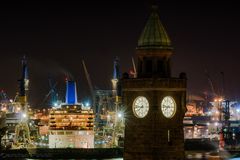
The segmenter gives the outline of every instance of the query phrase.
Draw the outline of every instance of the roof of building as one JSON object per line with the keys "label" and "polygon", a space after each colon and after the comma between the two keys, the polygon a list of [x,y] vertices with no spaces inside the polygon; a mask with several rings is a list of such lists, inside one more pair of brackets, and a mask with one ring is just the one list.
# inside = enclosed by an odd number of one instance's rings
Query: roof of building
{"label": "roof of building", "polygon": [[172,49],[171,40],[170,40],[168,35],[161,22],[158,13],[158,7],[156,6],[152,6],[152,12],[150,16],[140,37],[138,41],[137,49]]}

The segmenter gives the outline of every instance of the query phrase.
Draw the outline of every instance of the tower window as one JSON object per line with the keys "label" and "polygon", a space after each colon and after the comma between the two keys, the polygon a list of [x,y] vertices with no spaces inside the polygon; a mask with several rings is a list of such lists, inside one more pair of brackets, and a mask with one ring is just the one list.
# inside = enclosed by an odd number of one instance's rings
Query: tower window
{"label": "tower window", "polygon": [[152,60],[147,60],[146,63],[146,73],[152,73]]}
{"label": "tower window", "polygon": [[164,61],[160,60],[158,60],[157,63],[157,72],[161,75],[165,74],[164,73],[165,68],[164,63]]}
{"label": "tower window", "polygon": [[143,64],[141,60],[139,60],[139,73],[142,73],[142,69],[143,65],[142,67]]}

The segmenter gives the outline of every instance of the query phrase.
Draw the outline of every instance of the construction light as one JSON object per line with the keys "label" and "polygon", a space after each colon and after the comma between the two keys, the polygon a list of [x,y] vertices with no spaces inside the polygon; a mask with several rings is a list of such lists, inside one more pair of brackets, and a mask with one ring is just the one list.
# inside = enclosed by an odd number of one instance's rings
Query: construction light
{"label": "construction light", "polygon": [[22,115],[23,118],[26,118],[27,116],[24,112]]}
{"label": "construction light", "polygon": [[90,105],[89,102],[86,102],[85,105],[87,107],[91,106]]}
{"label": "construction light", "polygon": [[122,117],[122,113],[118,113],[118,117],[121,118]]}

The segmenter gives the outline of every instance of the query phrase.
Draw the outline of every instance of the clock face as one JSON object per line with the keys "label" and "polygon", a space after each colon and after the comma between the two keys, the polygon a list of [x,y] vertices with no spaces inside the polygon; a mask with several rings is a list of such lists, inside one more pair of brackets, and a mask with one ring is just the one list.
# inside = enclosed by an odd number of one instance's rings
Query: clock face
{"label": "clock face", "polygon": [[133,103],[133,111],[135,116],[139,118],[144,118],[147,114],[149,110],[149,103],[146,97],[140,96],[136,98]]}
{"label": "clock face", "polygon": [[166,118],[171,118],[175,115],[176,109],[176,104],[174,99],[170,96],[165,96],[167,97],[164,97],[161,103],[161,110],[163,114]]}

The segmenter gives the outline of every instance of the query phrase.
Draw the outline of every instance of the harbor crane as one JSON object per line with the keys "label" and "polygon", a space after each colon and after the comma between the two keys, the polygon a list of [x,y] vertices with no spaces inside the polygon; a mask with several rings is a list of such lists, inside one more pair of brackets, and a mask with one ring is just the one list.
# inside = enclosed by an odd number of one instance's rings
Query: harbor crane
{"label": "harbor crane", "polygon": [[214,101],[216,106],[218,110],[219,115],[219,119],[218,119],[220,124],[221,124],[220,139],[220,146],[223,147],[225,142],[229,143],[228,142],[231,137],[230,132],[230,121],[229,123],[230,115],[230,110],[229,106],[230,102],[229,100],[225,99],[225,85],[224,72],[220,72],[221,78],[221,87],[218,91],[220,92],[216,93],[216,91],[213,85],[213,83],[207,71],[205,71],[205,73],[208,79],[208,81],[211,87],[212,92],[214,95]]}
{"label": "harbor crane", "polygon": [[9,102],[8,96],[7,95],[5,91],[3,90],[2,89],[0,93],[1,101],[4,102]]}
{"label": "harbor crane", "polygon": [[137,72],[135,62],[133,56],[132,58],[132,62],[134,74],[134,77],[132,78],[136,78],[137,76]]}
{"label": "harbor crane", "polygon": [[[85,63],[83,59],[82,62],[82,63],[85,74],[87,81],[90,91],[92,99],[92,103],[95,108],[95,97],[94,90],[91,79],[89,74]],[[96,113],[96,110],[93,111]]]}
{"label": "harbor crane", "polygon": [[29,83],[28,72],[28,68],[26,56],[24,54],[22,61],[22,72],[21,79],[18,80],[19,84],[19,94],[17,100],[21,105],[21,112],[20,110],[21,116],[21,122],[16,125],[15,130],[15,141],[16,147],[28,147],[32,146],[31,141],[30,134],[30,130],[28,125],[29,115],[28,108],[29,110],[28,97]]}
{"label": "harbor crane", "polygon": [[52,106],[57,107],[59,102],[58,98],[58,94],[56,88],[56,87],[58,83],[56,82],[54,83],[52,78],[50,77],[48,80],[50,89],[48,93],[46,94],[44,100],[43,98],[42,104],[46,102],[45,101],[49,98],[50,95],[50,106]]}

